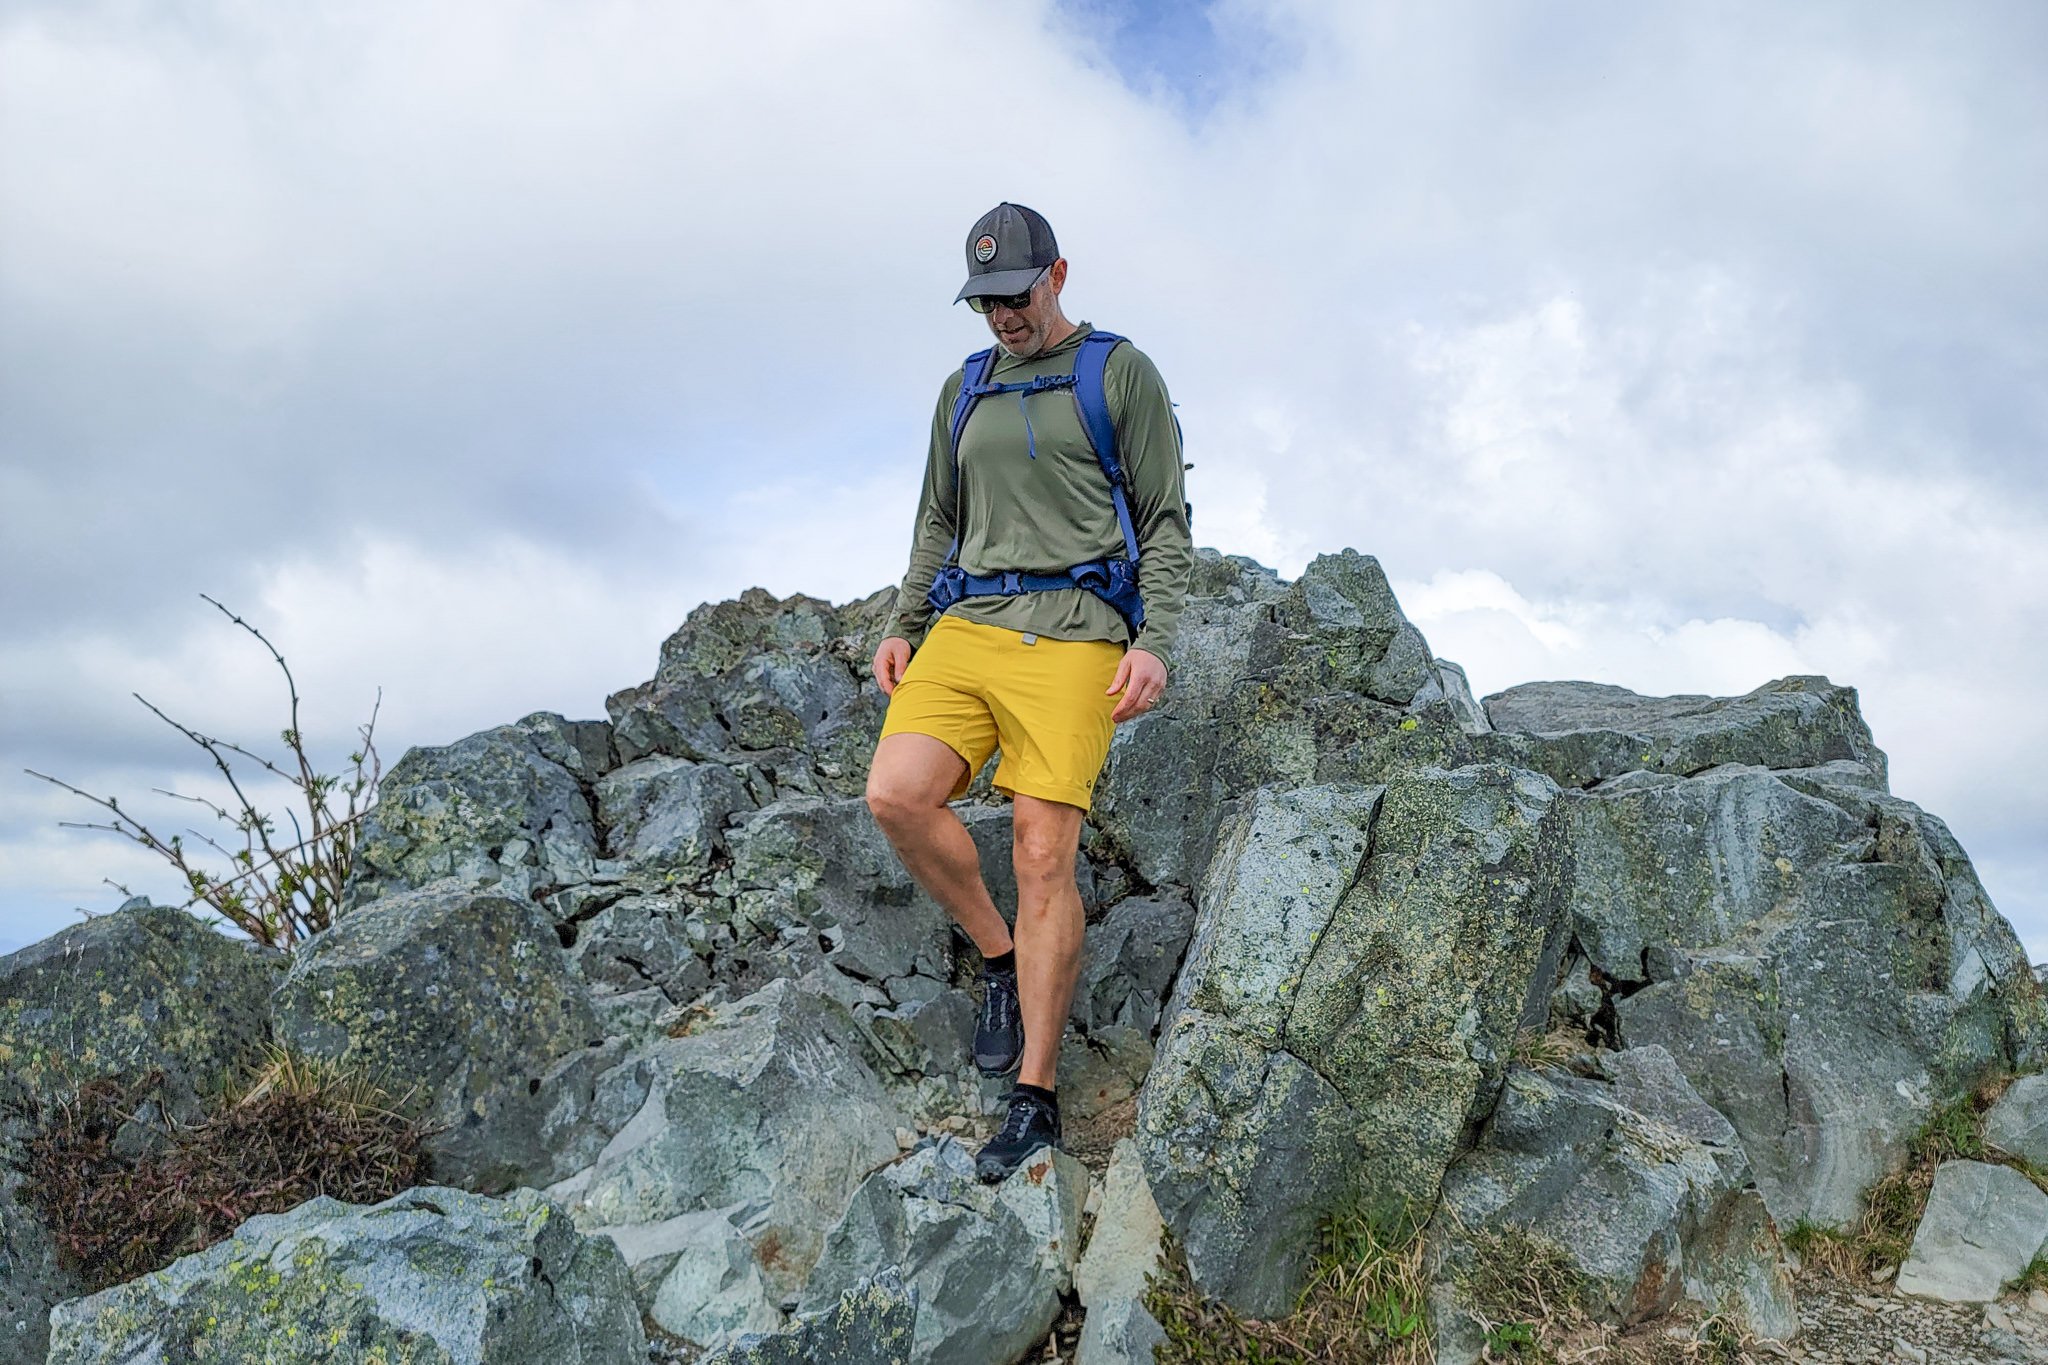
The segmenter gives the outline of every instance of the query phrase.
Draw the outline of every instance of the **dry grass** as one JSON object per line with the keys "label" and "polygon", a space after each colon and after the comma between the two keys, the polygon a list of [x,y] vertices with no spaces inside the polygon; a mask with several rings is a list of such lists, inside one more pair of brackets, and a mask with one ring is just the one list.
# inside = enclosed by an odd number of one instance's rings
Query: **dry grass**
{"label": "dry grass", "polygon": [[1355,1203],[1325,1219],[1309,1279],[1286,1318],[1250,1320],[1200,1294],[1189,1279],[1183,1251],[1168,1233],[1161,1271],[1151,1277],[1146,1305],[1168,1334],[1155,1356],[1161,1365],[1429,1365],[1434,1359],[1425,1305],[1424,1252],[1420,1222],[1411,1210],[1376,1209]]}
{"label": "dry grass", "polygon": [[62,1262],[94,1290],[130,1280],[219,1241],[253,1214],[284,1211],[321,1194],[356,1203],[376,1203],[420,1181],[422,1126],[403,1110],[408,1098],[392,1098],[359,1074],[278,1052],[237,1090],[221,1097],[200,1122],[187,1126],[165,1124],[160,1117],[163,1074],[95,1080],[67,1102],[23,1113],[33,1131],[20,1160],[31,1202],[55,1239]]}
{"label": "dry grass", "polygon": [[1909,1142],[1906,1166],[1876,1182],[1867,1193],[1864,1215],[1853,1225],[1843,1230],[1801,1221],[1786,1234],[1785,1243],[1811,1271],[1860,1283],[1876,1272],[1903,1264],[1925,1208],[1936,1170],[1945,1161],[1961,1159],[2010,1163],[2041,1185],[2042,1175],[2023,1162],[2010,1161],[1985,1145],[1981,1132],[1982,1116],[2010,1084],[2012,1078],[2000,1075],[1931,1114],[1919,1133]]}
{"label": "dry grass", "polygon": [[1534,1029],[1523,1029],[1516,1035],[1511,1056],[1515,1063],[1534,1071],[1566,1069],[1573,1059],[1587,1050],[1587,1043],[1583,1036],[1568,1029],[1554,1029],[1547,1032]]}

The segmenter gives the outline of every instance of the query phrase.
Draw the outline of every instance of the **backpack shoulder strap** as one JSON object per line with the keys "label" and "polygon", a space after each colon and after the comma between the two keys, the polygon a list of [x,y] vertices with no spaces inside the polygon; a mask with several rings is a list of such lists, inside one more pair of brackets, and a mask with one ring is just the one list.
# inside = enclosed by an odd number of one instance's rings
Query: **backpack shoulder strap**
{"label": "backpack shoulder strap", "polygon": [[1127,557],[1134,566],[1140,557],[1128,504],[1126,476],[1120,460],[1113,418],[1107,399],[1105,377],[1107,361],[1111,351],[1127,338],[1097,329],[1081,340],[1074,363],[1075,393],[1084,428],[1107,480],[1125,543]]}
{"label": "backpack shoulder strap", "polygon": [[951,420],[951,439],[957,475],[957,454],[959,439],[975,405],[981,397],[994,361],[994,346],[971,354],[963,363],[961,387],[957,396]]}
{"label": "backpack shoulder strap", "polygon": [[[994,346],[969,354],[962,366],[962,381],[951,418],[949,443],[955,484],[955,523],[959,525],[959,479],[958,448],[961,435],[974,407],[981,397],[994,363]],[[952,563],[957,552],[960,537],[957,528],[945,562]]]}

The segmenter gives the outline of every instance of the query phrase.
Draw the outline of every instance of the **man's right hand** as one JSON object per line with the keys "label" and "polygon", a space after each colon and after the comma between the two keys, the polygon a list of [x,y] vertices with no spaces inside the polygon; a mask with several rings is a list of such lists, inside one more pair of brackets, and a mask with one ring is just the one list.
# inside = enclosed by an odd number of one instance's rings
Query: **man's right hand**
{"label": "man's right hand", "polygon": [[901,637],[888,637],[881,642],[875,654],[872,666],[875,679],[885,695],[892,695],[910,661],[912,649],[908,640]]}

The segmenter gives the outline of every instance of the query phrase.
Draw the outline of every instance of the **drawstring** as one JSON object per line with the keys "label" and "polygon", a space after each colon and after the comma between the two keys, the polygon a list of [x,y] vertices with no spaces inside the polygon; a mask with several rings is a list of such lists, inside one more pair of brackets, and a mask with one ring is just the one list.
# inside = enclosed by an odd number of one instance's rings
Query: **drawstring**
{"label": "drawstring", "polygon": [[1031,390],[1027,388],[1019,392],[1020,413],[1022,414],[1027,434],[1027,451],[1030,457],[1035,460],[1035,439],[1029,419],[1026,401]]}

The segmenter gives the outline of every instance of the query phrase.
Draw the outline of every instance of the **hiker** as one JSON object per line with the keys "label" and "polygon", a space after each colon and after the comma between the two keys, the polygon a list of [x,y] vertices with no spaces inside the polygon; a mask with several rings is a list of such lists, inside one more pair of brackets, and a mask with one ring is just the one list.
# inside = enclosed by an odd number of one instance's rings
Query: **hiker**
{"label": "hiker", "polygon": [[[890,703],[872,763],[865,799],[908,872],[958,923],[985,959],[972,1053],[983,1076],[1016,1075],[1003,1124],[976,1158],[980,1179],[997,1182],[1039,1146],[1061,1142],[1055,1068],[1084,945],[1085,914],[1074,875],[1080,832],[1116,724],[1149,712],[1162,696],[1193,560],[1178,427],[1164,383],[1152,362],[1125,339],[1067,319],[1060,302],[1069,269],[1043,216],[1007,201],[980,218],[967,237],[968,280],[956,297],[984,316],[995,341],[944,381],[933,419],[908,568],[872,670]],[[991,901],[969,831],[951,809],[998,746],[1002,755],[991,782],[1013,800],[1014,931]]]}

